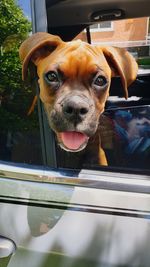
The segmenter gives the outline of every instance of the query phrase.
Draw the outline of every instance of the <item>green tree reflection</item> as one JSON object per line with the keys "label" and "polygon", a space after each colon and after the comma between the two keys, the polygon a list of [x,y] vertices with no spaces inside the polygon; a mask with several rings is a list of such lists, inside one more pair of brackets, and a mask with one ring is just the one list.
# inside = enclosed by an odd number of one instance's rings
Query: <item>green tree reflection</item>
{"label": "green tree reflection", "polygon": [[35,113],[28,117],[27,114],[28,109],[32,101],[33,95],[32,91],[30,86],[25,85],[22,81],[21,72],[21,65],[18,52],[19,47],[23,40],[27,38],[31,31],[31,23],[28,19],[23,13],[22,9],[18,6],[15,0],[0,0],[0,119],[1,131],[24,131],[34,129],[37,125],[37,119],[35,119]]}

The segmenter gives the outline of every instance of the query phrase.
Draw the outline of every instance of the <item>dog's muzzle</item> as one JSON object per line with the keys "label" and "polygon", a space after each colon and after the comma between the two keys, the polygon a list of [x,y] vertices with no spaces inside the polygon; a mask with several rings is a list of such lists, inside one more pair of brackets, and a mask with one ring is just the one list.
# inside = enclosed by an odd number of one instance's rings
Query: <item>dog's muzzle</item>
{"label": "dog's muzzle", "polygon": [[95,106],[91,99],[83,95],[72,94],[57,100],[51,113],[49,122],[52,128],[55,132],[57,136],[60,146],[65,150],[73,152],[77,152],[83,150],[86,146],[88,142],[90,136],[91,136],[95,133],[97,126],[98,118],[96,117]]}

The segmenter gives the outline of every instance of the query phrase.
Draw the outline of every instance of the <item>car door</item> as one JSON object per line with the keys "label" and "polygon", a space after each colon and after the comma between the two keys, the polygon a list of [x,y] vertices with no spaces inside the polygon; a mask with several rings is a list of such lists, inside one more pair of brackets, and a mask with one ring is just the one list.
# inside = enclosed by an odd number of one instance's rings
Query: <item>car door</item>
{"label": "car door", "polygon": [[1,164],[0,211],[0,230],[1,236],[0,248],[1,262],[2,266],[14,266],[77,266],[149,266],[149,244],[150,226],[149,219],[150,213],[149,209],[150,197],[149,198],[150,186],[149,177],[145,175],[122,174],[107,172],[81,170],[80,172],[74,171],[60,171],[35,169],[27,167],[18,167],[11,165]]}
{"label": "car door", "polygon": [[[127,161],[126,155],[124,166],[121,160],[118,162],[108,147],[104,147],[110,159],[111,165],[107,167],[100,167],[96,165],[92,157],[86,156],[87,161],[81,166],[76,155],[65,154],[56,146],[53,134],[49,129],[43,108],[39,100],[33,113],[29,114],[35,94],[39,95],[36,73],[33,68],[28,84],[23,84],[21,78],[21,67],[18,56],[18,47],[31,31],[31,26],[33,31],[50,31],[49,18],[49,8],[50,1],[39,1],[18,1],[2,2],[1,14],[3,25],[1,33],[1,65],[0,70],[1,76],[0,87],[1,111],[0,148],[0,246],[0,266],[20,267],[29,266],[34,267],[65,266],[92,266],[113,267],[124,266],[149,267],[149,245],[150,226],[149,222],[150,214],[150,186],[148,164],[142,168],[139,164],[125,166]],[[109,107],[106,111],[108,118],[114,119],[118,110],[113,110]],[[146,78],[149,87],[149,75],[138,77],[145,86]],[[62,31],[62,35],[66,35],[66,29],[52,27],[52,31]],[[120,80],[116,79],[112,88],[112,97],[115,89]],[[68,38],[84,26],[75,29],[71,26],[72,31]],[[57,9],[58,0],[51,5]],[[141,82],[137,81],[137,87],[141,89]],[[134,107],[130,105],[131,112]],[[123,155],[121,150],[119,158]]]}

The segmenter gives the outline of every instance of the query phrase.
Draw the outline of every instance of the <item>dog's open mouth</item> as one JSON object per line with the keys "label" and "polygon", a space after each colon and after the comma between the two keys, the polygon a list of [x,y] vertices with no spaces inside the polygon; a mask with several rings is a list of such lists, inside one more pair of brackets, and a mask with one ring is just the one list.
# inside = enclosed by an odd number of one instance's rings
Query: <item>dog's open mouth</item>
{"label": "dog's open mouth", "polygon": [[89,137],[85,134],[80,132],[72,131],[65,131],[67,132],[63,132],[59,133],[59,137],[60,143],[61,148],[67,151],[74,152],[78,152],[82,150],[86,147]]}

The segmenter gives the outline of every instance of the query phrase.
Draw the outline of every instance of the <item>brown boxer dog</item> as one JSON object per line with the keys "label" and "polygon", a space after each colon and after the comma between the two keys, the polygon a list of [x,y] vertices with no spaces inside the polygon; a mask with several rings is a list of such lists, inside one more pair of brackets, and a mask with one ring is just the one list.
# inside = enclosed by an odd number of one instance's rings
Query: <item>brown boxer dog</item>
{"label": "brown boxer dog", "polygon": [[[21,60],[23,64],[22,71],[24,81],[27,75],[27,70],[30,62],[34,63],[37,68],[37,73],[39,78],[40,94],[40,98],[44,105],[50,126],[56,134],[59,144],[65,151],[76,152],[83,150],[86,146],[90,138],[96,133],[99,123],[99,119],[104,110],[105,103],[109,95],[109,90],[112,76],[120,75],[123,85],[125,98],[129,97],[127,88],[136,78],[138,68],[135,59],[125,49],[106,46],[94,46],[79,40],[68,42],[64,42],[57,36],[42,32],[34,34],[22,43],[19,51]],[[100,143],[99,154],[99,163],[102,165],[108,165]]]}

